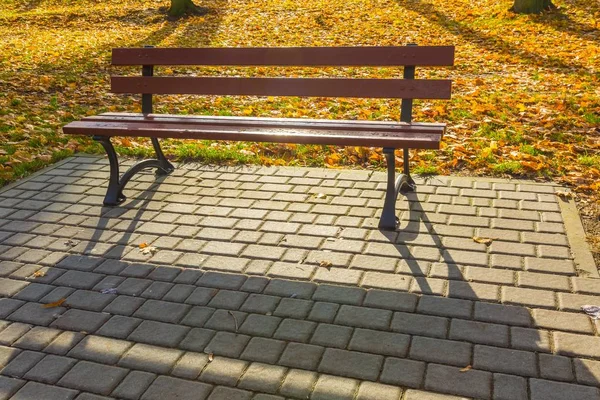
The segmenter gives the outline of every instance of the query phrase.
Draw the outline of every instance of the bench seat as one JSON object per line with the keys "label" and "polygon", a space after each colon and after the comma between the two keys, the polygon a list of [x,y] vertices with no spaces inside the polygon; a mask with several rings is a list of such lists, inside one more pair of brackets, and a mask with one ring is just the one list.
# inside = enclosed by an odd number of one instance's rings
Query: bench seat
{"label": "bench seat", "polygon": [[161,114],[106,113],[69,123],[64,128],[64,133],[100,136],[121,136],[190,139],[288,143],[370,147],[438,149],[445,130],[445,124],[435,123],[414,123],[344,120],[330,120],[308,119],[242,117],[188,116]]}

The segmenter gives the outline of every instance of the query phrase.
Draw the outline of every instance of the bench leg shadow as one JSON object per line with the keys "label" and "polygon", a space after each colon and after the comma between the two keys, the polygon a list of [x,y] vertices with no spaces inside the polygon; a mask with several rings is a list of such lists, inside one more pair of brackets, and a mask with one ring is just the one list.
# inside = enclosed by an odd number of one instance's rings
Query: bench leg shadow
{"label": "bench leg shadow", "polygon": [[106,195],[103,204],[106,206],[115,206],[120,204],[126,200],[126,196],[124,196],[123,191],[126,185],[135,174],[145,169],[156,168],[156,175],[167,175],[174,171],[174,166],[165,158],[157,138],[152,138],[152,143],[158,158],[140,161],[132,166],[120,176],[118,158],[116,152],[108,136],[94,136],[93,139],[101,144],[105,150],[108,157],[110,168],[109,182]]}

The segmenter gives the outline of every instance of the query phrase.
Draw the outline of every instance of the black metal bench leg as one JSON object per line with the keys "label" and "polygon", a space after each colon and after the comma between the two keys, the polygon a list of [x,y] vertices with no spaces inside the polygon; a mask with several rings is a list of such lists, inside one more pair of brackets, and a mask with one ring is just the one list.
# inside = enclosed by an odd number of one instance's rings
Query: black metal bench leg
{"label": "black metal bench leg", "polygon": [[93,139],[101,144],[105,150],[108,157],[110,168],[109,182],[106,195],[103,203],[107,206],[114,206],[122,203],[125,199],[122,193],[122,189],[120,183],[119,165],[117,155],[111,142],[110,141],[110,137],[100,136],[94,136]]}
{"label": "black metal bench leg", "polygon": [[174,171],[175,167],[167,160],[163,153],[157,138],[151,138],[152,143],[158,160],[162,166],[159,168],[157,168],[156,173],[158,175],[166,175]]}
{"label": "black metal bench leg", "polygon": [[386,193],[382,212],[379,224],[379,229],[386,230],[396,230],[400,221],[396,215],[396,201],[399,192],[405,192],[414,191],[415,187],[415,182],[410,176],[408,165],[408,149],[404,149],[404,173],[399,175],[396,179],[395,168],[395,149],[391,148],[384,148],[383,152],[386,158],[388,172]]}
{"label": "black metal bench leg", "polygon": [[115,206],[126,200],[126,196],[123,194],[123,190],[131,178],[137,173],[142,170],[156,167],[158,175],[166,175],[170,173],[174,170],[174,166],[167,160],[161,150],[157,140],[153,138],[152,141],[157,154],[157,159],[150,159],[141,161],[133,165],[120,177],[119,168],[117,155],[111,142],[110,137],[100,136],[94,136],[94,140],[98,141],[104,148],[108,156],[110,167],[110,171],[109,182],[106,195],[103,204],[107,206]]}

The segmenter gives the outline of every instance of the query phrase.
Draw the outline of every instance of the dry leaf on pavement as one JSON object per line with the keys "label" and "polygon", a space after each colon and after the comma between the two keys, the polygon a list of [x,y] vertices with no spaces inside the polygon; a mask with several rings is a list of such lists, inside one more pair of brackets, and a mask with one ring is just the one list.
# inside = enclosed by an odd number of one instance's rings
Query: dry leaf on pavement
{"label": "dry leaf on pavement", "polygon": [[476,242],[482,244],[486,244],[484,245],[489,246],[492,242],[495,239],[493,238],[489,238],[474,236],[472,239]]}
{"label": "dry leaf on pavement", "polygon": [[55,302],[50,303],[42,305],[43,308],[53,308],[61,306],[66,300],[66,298],[61,298],[61,299]]}
{"label": "dry leaf on pavement", "polygon": [[472,369],[472,366],[471,365],[467,365],[467,366],[461,369],[460,372],[466,372]]}

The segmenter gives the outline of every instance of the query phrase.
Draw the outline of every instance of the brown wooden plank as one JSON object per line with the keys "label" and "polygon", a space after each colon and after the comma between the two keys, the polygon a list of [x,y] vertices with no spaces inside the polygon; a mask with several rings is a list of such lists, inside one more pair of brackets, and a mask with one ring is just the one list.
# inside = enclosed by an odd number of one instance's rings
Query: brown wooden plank
{"label": "brown wooden plank", "polygon": [[449,66],[454,64],[454,46],[390,46],[386,47],[299,47],[277,48],[115,48],[112,52],[112,65],[202,65],[225,66],[403,66],[407,65],[422,66]]}
{"label": "brown wooden plank", "polygon": [[411,123],[384,121],[338,120],[330,120],[295,118],[277,118],[214,116],[208,116],[161,114],[152,114],[146,115],[138,113],[105,113],[100,115],[85,117],[84,121],[147,123],[180,124],[185,124],[197,126],[208,125],[265,128],[277,128],[311,130],[309,129],[324,130],[369,131],[381,131],[423,133],[438,133],[445,128],[446,124],[434,123]]}
{"label": "brown wooden plank", "polygon": [[221,77],[126,77],[116,76],[111,78],[111,90],[115,93],[172,94],[221,95],[293,96],[310,97],[387,98],[428,99],[449,99],[451,95],[451,80],[413,80],[391,79],[305,78],[243,78]]}
{"label": "brown wooden plank", "polygon": [[64,133],[70,134],[110,136],[122,136],[193,139],[246,141],[253,142],[270,142],[351,146],[384,147],[402,148],[406,147],[426,149],[437,149],[443,133],[419,133],[367,131],[353,132],[348,132],[336,130],[304,130],[244,128],[240,128],[217,126],[203,126],[198,128],[185,124],[137,123],[113,122],[85,121],[76,121],[70,123],[63,128]]}

